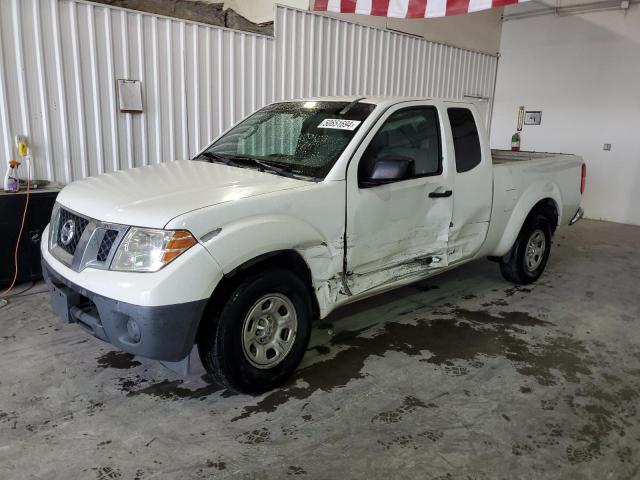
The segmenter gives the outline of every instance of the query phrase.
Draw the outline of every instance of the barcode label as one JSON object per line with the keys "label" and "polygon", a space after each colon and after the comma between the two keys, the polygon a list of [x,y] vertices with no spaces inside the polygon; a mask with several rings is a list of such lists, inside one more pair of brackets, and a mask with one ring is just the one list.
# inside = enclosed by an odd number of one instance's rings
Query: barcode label
{"label": "barcode label", "polygon": [[324,119],[318,126],[318,128],[336,129],[352,131],[356,129],[361,122],[356,120],[338,119]]}

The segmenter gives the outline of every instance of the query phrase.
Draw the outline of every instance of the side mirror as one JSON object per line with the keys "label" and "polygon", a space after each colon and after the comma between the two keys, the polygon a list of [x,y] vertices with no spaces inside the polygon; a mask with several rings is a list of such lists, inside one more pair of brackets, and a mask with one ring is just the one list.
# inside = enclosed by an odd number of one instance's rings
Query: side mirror
{"label": "side mirror", "polygon": [[370,173],[368,178],[363,178],[360,183],[362,187],[370,187],[407,179],[412,177],[414,173],[414,160],[410,158],[401,156],[386,156],[376,160]]}

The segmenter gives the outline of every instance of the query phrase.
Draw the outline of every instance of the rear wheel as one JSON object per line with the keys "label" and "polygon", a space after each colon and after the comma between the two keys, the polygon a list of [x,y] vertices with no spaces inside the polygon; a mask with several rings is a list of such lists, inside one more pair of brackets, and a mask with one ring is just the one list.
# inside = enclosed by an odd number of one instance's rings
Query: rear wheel
{"label": "rear wheel", "polygon": [[552,232],[550,222],[546,216],[539,214],[532,214],[525,222],[512,249],[500,260],[501,273],[506,280],[518,284],[530,284],[536,281],[544,271],[550,253]]}
{"label": "rear wheel", "polygon": [[205,368],[217,381],[232,390],[244,393],[261,393],[284,383],[296,369],[304,354],[309,338],[312,315],[311,301],[304,283],[294,274],[286,270],[272,269],[250,275],[233,288],[218,314],[203,320],[208,322],[200,335],[198,346],[200,357]]}

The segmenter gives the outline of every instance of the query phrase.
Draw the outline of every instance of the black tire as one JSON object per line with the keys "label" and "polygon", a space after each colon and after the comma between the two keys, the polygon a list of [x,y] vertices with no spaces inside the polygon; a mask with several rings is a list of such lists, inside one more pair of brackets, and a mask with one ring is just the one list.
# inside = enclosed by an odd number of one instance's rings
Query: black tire
{"label": "black tire", "polygon": [[[552,232],[550,223],[547,217],[541,214],[533,213],[526,220],[512,248],[500,261],[500,269],[503,277],[507,280],[516,284],[526,285],[535,282],[542,274],[546,266],[550,253]],[[541,238],[538,232],[544,237],[544,247],[538,258],[534,252],[532,256],[527,257],[527,248],[531,239],[535,245],[536,244],[535,240]]]}
{"label": "black tire", "polygon": [[[303,282],[294,274],[289,271],[280,269],[270,269],[259,272],[253,272],[237,284],[225,300],[218,314],[210,313],[210,317],[202,319],[206,323],[199,336],[198,347],[200,358],[205,368],[215,381],[235,392],[253,394],[263,393],[284,383],[293,373],[303,357],[309,341],[313,311],[310,296]],[[294,337],[288,351],[277,364],[270,368],[258,368],[252,364],[245,353],[245,343],[243,339],[243,326],[250,311],[258,305],[258,301],[271,294],[287,298],[295,309],[297,321]]]}

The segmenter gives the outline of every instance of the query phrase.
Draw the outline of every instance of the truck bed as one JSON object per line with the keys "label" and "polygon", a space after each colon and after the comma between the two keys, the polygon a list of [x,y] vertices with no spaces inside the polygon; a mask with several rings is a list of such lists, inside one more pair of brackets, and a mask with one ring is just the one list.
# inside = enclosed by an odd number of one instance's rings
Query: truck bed
{"label": "truck bed", "polygon": [[504,244],[500,243],[505,233],[514,228],[517,234],[522,222],[542,192],[557,203],[560,225],[566,225],[578,209],[581,197],[580,188],[582,158],[578,155],[540,152],[516,152],[504,150],[492,150],[492,157],[494,182],[493,186],[494,192],[491,220],[487,237],[487,244],[499,246],[491,255],[500,256],[505,254],[511,246],[511,241]]}
{"label": "truck bed", "polygon": [[511,163],[516,163],[526,161],[554,159],[558,160],[562,157],[575,157],[574,155],[559,153],[536,152],[530,151],[522,151],[498,150],[492,149],[492,161],[494,165],[499,165]]}

